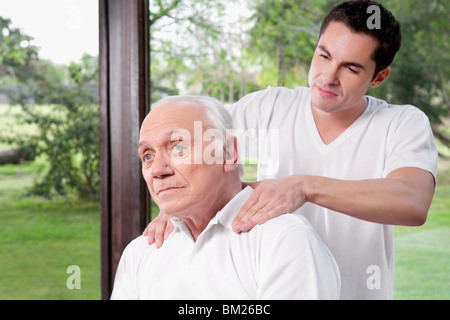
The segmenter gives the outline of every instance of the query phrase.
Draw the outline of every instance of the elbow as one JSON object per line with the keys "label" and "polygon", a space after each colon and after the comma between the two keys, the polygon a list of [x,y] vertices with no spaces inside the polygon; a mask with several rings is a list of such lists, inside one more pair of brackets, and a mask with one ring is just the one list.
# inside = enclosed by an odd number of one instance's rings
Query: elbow
{"label": "elbow", "polygon": [[418,195],[416,195],[414,199],[410,199],[408,203],[405,203],[405,207],[407,214],[406,222],[407,222],[409,226],[413,226],[418,227],[423,225],[426,223],[428,215],[432,200],[432,195],[425,197]]}
{"label": "elbow", "polygon": [[418,227],[424,225],[427,219],[428,213],[429,208],[423,208],[415,207],[410,212],[408,223],[409,226],[413,226]]}
{"label": "elbow", "polygon": [[427,214],[425,214],[423,215],[417,216],[414,220],[412,226],[414,226],[418,227],[424,225],[427,219]]}

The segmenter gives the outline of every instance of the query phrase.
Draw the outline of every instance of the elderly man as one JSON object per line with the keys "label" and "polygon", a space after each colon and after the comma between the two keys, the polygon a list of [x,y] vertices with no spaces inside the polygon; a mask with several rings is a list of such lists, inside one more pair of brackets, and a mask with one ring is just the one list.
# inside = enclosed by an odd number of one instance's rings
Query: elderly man
{"label": "elderly man", "polygon": [[112,299],[338,299],[340,290],[340,276],[334,259],[305,218],[295,215],[283,215],[240,235],[232,231],[231,223],[244,203],[254,191],[249,187],[242,190],[239,171],[237,138],[225,134],[231,127],[231,118],[222,105],[211,97],[167,97],[159,102],[144,120],[140,132],[139,155],[142,160],[142,173],[153,198],[162,211],[172,216],[173,231],[162,248],[157,249],[155,245],[148,246],[146,237],[141,236],[130,243],[122,255],[116,275]]}

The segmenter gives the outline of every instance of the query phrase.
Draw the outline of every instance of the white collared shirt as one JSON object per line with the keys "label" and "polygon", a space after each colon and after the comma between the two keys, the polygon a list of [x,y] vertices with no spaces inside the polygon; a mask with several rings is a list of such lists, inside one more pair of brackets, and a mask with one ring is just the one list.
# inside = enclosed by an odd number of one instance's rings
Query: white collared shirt
{"label": "white collared shirt", "polygon": [[340,281],[339,271],[333,257],[305,218],[289,214],[280,216],[252,229],[248,232],[237,234],[231,230],[231,223],[241,207],[254,190],[248,187],[233,198],[211,221],[195,243],[185,223],[179,219],[173,219],[174,230],[160,249],[148,245],[146,237],[141,236],[131,242],[123,252],[116,275],[112,299],[339,299]]}

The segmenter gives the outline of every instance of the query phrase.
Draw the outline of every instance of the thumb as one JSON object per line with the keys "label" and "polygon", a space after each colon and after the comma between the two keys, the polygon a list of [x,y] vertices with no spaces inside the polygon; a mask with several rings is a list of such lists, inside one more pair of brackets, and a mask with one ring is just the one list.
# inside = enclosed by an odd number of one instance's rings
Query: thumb
{"label": "thumb", "polygon": [[256,182],[251,182],[247,183],[247,186],[249,186],[254,189],[255,189],[260,185],[262,181],[258,181]]}

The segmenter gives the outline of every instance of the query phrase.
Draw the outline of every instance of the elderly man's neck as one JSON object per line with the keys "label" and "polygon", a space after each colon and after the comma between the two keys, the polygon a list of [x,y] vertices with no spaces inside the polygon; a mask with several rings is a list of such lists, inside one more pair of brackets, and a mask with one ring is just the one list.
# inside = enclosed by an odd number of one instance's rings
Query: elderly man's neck
{"label": "elderly man's neck", "polygon": [[239,178],[237,179],[232,179],[225,184],[221,191],[218,195],[216,199],[208,199],[208,205],[203,207],[194,215],[187,217],[183,217],[182,219],[186,224],[191,233],[191,234],[195,242],[208,225],[211,219],[213,219],[219,211],[241,191],[242,191],[242,184]]}

